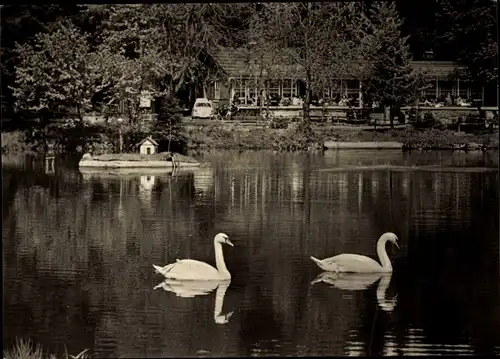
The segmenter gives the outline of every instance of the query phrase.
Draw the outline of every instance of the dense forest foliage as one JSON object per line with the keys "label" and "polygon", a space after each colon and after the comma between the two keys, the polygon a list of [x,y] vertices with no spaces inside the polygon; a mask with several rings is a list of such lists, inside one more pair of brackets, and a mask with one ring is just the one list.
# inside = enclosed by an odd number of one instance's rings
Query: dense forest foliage
{"label": "dense forest foliage", "polygon": [[[12,120],[19,129],[28,122],[31,128],[34,120],[43,130],[55,119],[69,117],[81,121],[88,112],[106,114],[123,102],[121,110],[131,125],[138,123],[141,113],[139,95],[146,94],[152,98],[176,98],[185,86],[210,80],[202,56],[220,47],[245,49],[257,58],[272,57],[272,63],[286,64],[291,72],[299,66],[305,71],[306,97],[304,110],[306,122],[312,92],[331,85],[339,73],[355,74],[367,84],[365,93],[367,97],[389,106],[411,102],[416,93],[424,86],[421,75],[409,66],[410,61],[427,59],[456,61],[466,66],[466,72],[461,75],[479,87],[497,82],[497,55],[496,0],[426,0],[418,2],[302,3],[219,3],[89,5],[6,5],[1,7],[2,43],[2,118]],[[369,60],[369,65],[359,66],[360,60]],[[269,59],[261,62],[261,68],[269,65]],[[269,68],[265,69],[268,76],[273,72]]]}

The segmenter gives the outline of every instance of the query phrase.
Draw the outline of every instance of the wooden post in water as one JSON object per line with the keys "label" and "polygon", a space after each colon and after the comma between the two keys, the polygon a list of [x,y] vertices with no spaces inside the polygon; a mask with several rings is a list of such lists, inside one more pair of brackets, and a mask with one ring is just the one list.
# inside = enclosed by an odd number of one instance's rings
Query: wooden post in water
{"label": "wooden post in water", "polygon": [[45,172],[48,173],[53,173],[54,171],[55,166],[54,165],[55,160],[55,156],[46,156],[45,159]]}
{"label": "wooden post in water", "polygon": [[55,154],[54,153],[53,146],[52,144],[48,144],[48,148],[47,152],[45,156],[45,172],[48,173],[53,173],[54,171]]}

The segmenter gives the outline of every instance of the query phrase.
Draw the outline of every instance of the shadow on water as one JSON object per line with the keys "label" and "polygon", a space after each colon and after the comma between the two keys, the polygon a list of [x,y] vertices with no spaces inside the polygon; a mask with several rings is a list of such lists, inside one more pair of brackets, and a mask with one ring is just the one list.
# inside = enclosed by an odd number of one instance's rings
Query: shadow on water
{"label": "shadow on water", "polygon": [[[227,151],[202,155],[211,165],[174,176],[166,174],[121,176],[81,174],[73,164],[58,164],[51,175],[21,161],[21,165],[2,165],[2,176],[10,176],[3,186],[4,312],[4,338],[7,348],[18,337],[30,337],[54,353],[77,352],[90,347],[96,357],[150,356],[248,356],[291,355],[498,354],[500,325],[498,258],[498,172],[419,172],[383,170],[334,172],[320,171],[334,166],[391,164],[398,165],[493,166],[495,159],[459,154],[382,152],[337,151],[323,155],[275,154],[268,152],[239,153]],[[395,270],[391,277],[322,274],[308,256],[358,252],[376,258],[375,243],[382,232],[393,231],[399,236],[401,249],[387,248]],[[225,261],[232,275],[231,285],[168,283],[152,270],[152,264],[167,264],[178,258],[193,258],[215,265],[212,238],[218,232],[228,233],[235,248],[224,248]]]}

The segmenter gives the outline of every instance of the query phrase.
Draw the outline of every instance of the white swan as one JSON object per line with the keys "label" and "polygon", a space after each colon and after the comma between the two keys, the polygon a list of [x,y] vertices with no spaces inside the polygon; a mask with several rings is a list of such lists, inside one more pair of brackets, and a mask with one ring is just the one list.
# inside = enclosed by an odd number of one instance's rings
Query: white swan
{"label": "white swan", "polygon": [[381,279],[378,283],[376,294],[378,304],[381,309],[387,312],[392,312],[397,304],[397,295],[390,299],[386,299],[387,290],[389,286],[392,275],[392,273],[346,273],[330,272],[326,271],[319,274],[311,283],[311,285],[321,282],[327,283],[336,288],[343,290],[355,291],[356,290],[365,290],[378,280]]}
{"label": "white swan", "polygon": [[369,257],[361,255],[347,253],[320,260],[312,256],[310,257],[322,270],[336,272],[367,273],[387,273],[392,272],[392,266],[386,251],[385,245],[387,241],[394,243],[399,250],[399,247],[397,243],[398,238],[393,232],[385,232],[379,239],[377,243],[377,253],[381,264]]}
{"label": "white swan", "polygon": [[234,246],[227,235],[223,233],[218,233],[214,239],[214,244],[216,264],[216,268],[204,262],[190,259],[177,260],[176,262],[163,267],[152,264],[156,272],[170,279],[185,280],[229,280],[231,276],[225,264],[221,244],[223,243]]}
{"label": "white swan", "polygon": [[230,281],[226,280],[220,281],[180,281],[173,279],[166,279],[161,283],[153,288],[155,289],[162,288],[166,291],[174,292],[178,297],[193,297],[199,295],[206,295],[213,291],[217,287],[214,309],[214,322],[217,324],[227,324],[234,312],[234,310],[226,314],[222,314],[223,303],[226,291],[230,285]]}

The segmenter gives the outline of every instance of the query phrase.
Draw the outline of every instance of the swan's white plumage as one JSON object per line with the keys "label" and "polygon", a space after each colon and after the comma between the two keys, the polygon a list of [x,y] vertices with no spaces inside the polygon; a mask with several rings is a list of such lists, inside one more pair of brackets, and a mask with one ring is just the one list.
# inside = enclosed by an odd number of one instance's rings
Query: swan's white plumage
{"label": "swan's white plumage", "polygon": [[168,279],[185,280],[227,280],[231,278],[231,276],[224,262],[223,253],[221,244],[223,243],[233,246],[227,235],[223,233],[218,233],[214,239],[214,245],[216,264],[216,268],[204,262],[190,259],[176,259],[176,262],[162,267],[153,264],[153,267],[157,273],[161,274]]}
{"label": "swan's white plumage", "polygon": [[386,241],[392,241],[397,247],[397,236],[393,233],[387,232],[380,237],[377,243],[377,252],[382,264],[369,257],[363,255],[346,253],[327,258],[321,260],[312,256],[310,257],[323,271],[356,273],[385,273],[392,272],[392,266],[386,252],[385,245]]}
{"label": "swan's white plumage", "polygon": [[166,267],[161,267],[153,265],[157,272],[161,274],[166,278],[182,280],[212,279],[216,280],[220,278],[220,275],[217,269],[207,263],[196,260],[189,259],[185,259],[181,260],[177,259],[176,262],[165,266]]}
{"label": "swan's white plumage", "polygon": [[163,282],[153,288],[156,289],[161,288],[167,291],[175,293],[178,297],[185,297],[185,298],[198,296],[207,295],[217,288],[221,284],[227,284],[222,281],[198,280],[189,280],[165,279]]}
{"label": "swan's white plumage", "polygon": [[339,272],[371,273],[376,272],[380,272],[382,267],[378,262],[371,258],[366,256],[355,254],[346,253],[344,254],[340,254],[320,261],[321,265],[317,262],[321,269],[328,271]]}

